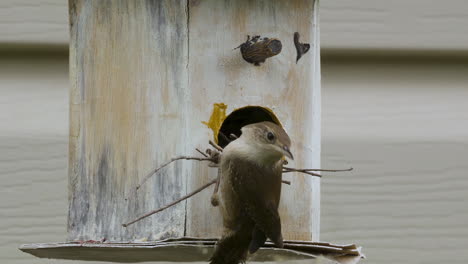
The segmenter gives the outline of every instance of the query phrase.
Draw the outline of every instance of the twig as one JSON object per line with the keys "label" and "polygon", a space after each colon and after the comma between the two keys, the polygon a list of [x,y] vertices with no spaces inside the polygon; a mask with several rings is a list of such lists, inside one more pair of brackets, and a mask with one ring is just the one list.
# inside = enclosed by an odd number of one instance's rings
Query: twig
{"label": "twig", "polygon": [[[218,169],[218,173],[217,176],[215,180],[215,187],[214,189],[210,200],[213,207],[214,206],[215,207],[219,205],[219,198],[217,193],[218,193],[220,182],[220,173]],[[216,156],[219,158],[220,153],[224,149],[212,141],[210,139],[209,144],[212,146],[217,150],[219,151],[219,153],[217,155],[211,154],[212,152],[212,150],[206,151],[209,152],[210,156]],[[220,131],[219,130],[219,134],[227,141],[230,142],[229,138],[227,138],[225,134]]]}
{"label": "twig", "polygon": [[221,147],[217,144],[211,140],[209,140],[209,144],[212,146],[217,150],[221,152],[223,151],[223,148]]}
{"label": "twig", "polygon": [[137,185],[136,190],[138,190],[150,177],[161,169],[165,167],[171,163],[178,160],[189,160],[208,161],[212,161],[214,160],[210,157],[206,158],[195,157],[187,156],[180,156],[173,158],[159,167],[155,169],[145,176],[139,184]]}
{"label": "twig", "polygon": [[[302,171],[315,171],[332,172],[337,172],[352,171],[353,169],[352,167],[348,169],[299,169]],[[298,169],[287,167],[283,167],[284,169],[289,170],[298,170]]]}
{"label": "twig", "polygon": [[[218,172],[218,175],[215,181],[216,181],[215,186],[211,199],[211,205],[215,207],[219,205],[219,198],[217,193],[219,188],[220,180],[220,175]],[[282,180],[283,185],[284,184],[291,185],[291,182],[286,180]]]}
{"label": "twig", "polygon": [[306,174],[313,176],[320,177],[322,177],[322,175],[315,173],[314,173],[306,170],[300,169],[289,168],[282,171],[284,173],[294,172],[298,172]]}
{"label": "twig", "polygon": [[178,203],[191,197],[205,189],[216,182],[216,180],[213,180],[199,188],[192,192],[173,202],[163,207],[150,212],[142,216],[141,216],[134,220],[130,222],[121,225],[124,227],[127,227],[132,224],[145,218],[154,214],[162,211]]}
{"label": "twig", "polygon": [[208,157],[208,155],[207,155],[199,149],[197,148],[196,147],[196,151],[203,155],[204,157]]}
{"label": "twig", "polygon": [[215,180],[215,187],[213,193],[211,197],[211,205],[215,207],[219,205],[219,200],[218,195],[217,193],[219,188],[220,182],[220,173],[218,169],[218,173],[217,176]]}
{"label": "twig", "polygon": [[[221,153],[224,149],[214,142],[210,140],[209,143],[215,150],[209,149],[206,150],[206,154],[196,147],[196,151],[205,157],[179,156],[173,158],[159,167],[155,169],[145,176],[137,186],[135,190],[136,191],[153,175],[163,168],[167,166],[171,163],[178,160],[188,160],[207,161],[211,161],[211,164],[218,165]],[[212,184],[216,184],[211,198],[211,202],[213,206],[217,206],[219,203],[218,193],[220,182],[220,173],[218,173],[217,178],[213,180],[192,192],[173,202],[163,207],[150,212],[128,223],[122,224],[123,227],[127,227],[132,224],[156,213],[160,212],[181,202],[191,197],[212,185]],[[351,171],[353,168],[338,170],[320,169],[299,169],[287,167],[283,167],[283,173],[294,172],[299,172],[318,177],[322,177],[322,175],[312,172],[313,171],[322,171],[332,172]],[[290,185],[292,182],[283,179],[281,183]],[[232,140],[237,139],[237,135],[231,134],[229,135]],[[230,141],[224,134],[221,134],[222,137]]]}
{"label": "twig", "polygon": [[[216,179],[211,181],[199,188],[192,192],[165,206],[158,209],[152,211],[146,214],[141,216],[134,220],[130,222],[122,224],[123,227],[127,227],[141,220],[154,214],[158,213],[175,205],[193,196],[198,193],[207,188],[213,184],[217,183],[218,187],[219,185],[219,177]],[[282,183],[285,184],[290,185],[291,183],[292,182],[286,180],[282,180]],[[213,205],[216,206],[218,205]]]}
{"label": "twig", "polygon": [[[211,205],[215,207],[219,205],[218,189],[219,189],[220,181],[220,173],[218,170],[218,174],[215,180],[215,182],[216,184],[210,200],[211,200]],[[220,154],[223,150],[224,149],[212,141],[210,140],[209,139],[209,144],[219,151],[217,154],[212,153],[212,150],[208,149],[207,152],[211,157],[217,157],[219,162],[219,160]],[[218,132],[220,133],[225,137],[227,138],[222,132]],[[214,162],[212,163],[216,163],[218,162]]]}

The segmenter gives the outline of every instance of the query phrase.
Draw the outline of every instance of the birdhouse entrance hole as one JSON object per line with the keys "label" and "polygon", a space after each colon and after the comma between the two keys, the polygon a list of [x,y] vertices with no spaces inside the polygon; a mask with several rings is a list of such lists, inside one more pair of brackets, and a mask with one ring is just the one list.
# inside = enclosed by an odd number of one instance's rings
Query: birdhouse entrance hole
{"label": "birdhouse entrance hole", "polygon": [[226,117],[221,126],[218,133],[217,138],[218,144],[223,148],[228,145],[230,141],[229,138],[231,134],[232,134],[238,137],[241,135],[241,128],[246,125],[260,122],[265,121],[269,121],[277,124],[281,126],[281,124],[276,116],[271,109],[265,107],[257,106],[247,106],[235,110]]}

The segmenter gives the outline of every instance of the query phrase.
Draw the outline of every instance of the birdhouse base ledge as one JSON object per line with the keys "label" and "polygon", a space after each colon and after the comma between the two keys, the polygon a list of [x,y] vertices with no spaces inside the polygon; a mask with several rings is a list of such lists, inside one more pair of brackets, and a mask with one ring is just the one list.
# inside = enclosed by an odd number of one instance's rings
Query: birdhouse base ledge
{"label": "birdhouse base ledge", "polygon": [[[29,244],[21,245],[19,249],[24,252],[28,253],[40,258],[96,261],[105,261],[125,263],[145,262],[150,261],[181,262],[185,262],[208,261],[218,240],[216,239],[179,238],[181,239],[169,239],[161,241],[131,243],[115,242],[73,242]],[[296,241],[285,241],[283,249],[275,248],[273,244],[268,242],[259,251],[248,258],[249,261],[272,261],[309,260],[313,263],[330,263],[351,264],[358,263],[364,256],[361,252],[361,248],[354,245],[335,245],[330,243],[318,242]]]}

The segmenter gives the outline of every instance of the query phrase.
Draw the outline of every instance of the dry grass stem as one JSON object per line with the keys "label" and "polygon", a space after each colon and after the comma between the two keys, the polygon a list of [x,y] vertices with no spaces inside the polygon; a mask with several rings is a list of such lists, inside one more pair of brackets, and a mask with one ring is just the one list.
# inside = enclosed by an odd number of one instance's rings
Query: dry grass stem
{"label": "dry grass stem", "polygon": [[192,192],[169,204],[165,206],[158,209],[152,211],[146,214],[141,216],[134,220],[129,222],[122,225],[123,227],[127,227],[132,224],[145,218],[154,214],[162,211],[179,203],[191,197],[205,189],[216,182],[216,180],[213,180],[199,188]]}
{"label": "dry grass stem", "polygon": [[304,171],[314,171],[331,172],[339,172],[352,171],[353,169],[352,167],[347,169],[299,169],[287,167],[283,167],[284,169],[289,170],[300,170],[301,172]]}
{"label": "dry grass stem", "polygon": [[143,184],[153,175],[163,168],[167,166],[171,163],[178,160],[188,160],[207,161],[213,161],[212,157],[204,158],[188,156],[179,156],[174,158],[173,158],[159,167],[153,170],[144,177],[140,183],[136,186],[136,190],[140,189]]}
{"label": "dry grass stem", "polygon": [[[157,168],[153,170],[143,178],[137,186],[135,190],[136,191],[152,176],[156,174],[160,170],[175,161],[180,160],[210,161],[209,166],[214,167],[218,166],[220,161],[220,157],[222,154],[223,148],[214,142],[210,140],[209,143],[214,149],[208,149],[204,152],[197,148],[196,151],[204,157],[180,156],[171,159]],[[162,211],[175,205],[191,197],[212,185],[216,184],[211,197],[211,204],[214,206],[218,206],[219,202],[218,193],[220,181],[220,176],[219,172],[216,178],[192,192],[169,204],[139,217],[133,221],[123,224],[122,226],[126,227],[147,217]],[[312,171],[335,172],[344,172],[353,170],[353,168],[345,169],[300,169],[283,166],[283,173],[296,172],[302,173],[317,177],[321,177],[323,176]],[[286,180],[282,180],[283,184],[291,185],[291,182]],[[238,138],[233,133],[229,136],[233,140]],[[227,139],[223,134],[223,136]]]}
{"label": "dry grass stem", "polygon": [[209,144],[212,146],[217,150],[221,152],[223,151],[223,148],[221,147],[217,144],[211,140],[209,140]]}

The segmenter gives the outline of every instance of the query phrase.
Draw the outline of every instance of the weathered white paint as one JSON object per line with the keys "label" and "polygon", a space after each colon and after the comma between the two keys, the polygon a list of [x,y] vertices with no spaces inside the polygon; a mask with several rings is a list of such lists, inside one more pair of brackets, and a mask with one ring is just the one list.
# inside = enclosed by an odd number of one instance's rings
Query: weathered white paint
{"label": "weathered white paint", "polygon": [[[312,58],[310,70],[310,75],[313,76],[312,85],[313,93],[310,101],[308,102],[313,107],[308,107],[309,112],[306,115],[311,117],[309,122],[313,125],[309,129],[304,131],[305,135],[310,137],[312,147],[312,151],[309,151],[306,159],[310,159],[314,162],[313,166],[318,167],[321,163],[321,121],[322,115],[321,111],[322,107],[321,98],[321,33],[319,23],[320,13],[316,12],[313,18],[312,26],[310,28],[310,34],[313,40],[311,44]],[[313,239],[320,242],[320,233],[321,201],[320,178],[312,178],[311,192],[312,196],[311,198],[313,202],[312,207],[312,219],[313,223],[312,228]],[[316,0],[316,9],[319,5],[319,0]],[[292,121],[297,123],[297,118]]]}
{"label": "weathered white paint", "polygon": [[[411,1],[399,0],[390,1],[386,0],[334,0],[321,3],[322,48],[329,49],[368,49],[451,50],[462,50],[467,51],[468,35],[468,3],[464,0],[447,0],[443,1],[431,0],[415,0]],[[0,43],[35,43],[68,45],[69,37],[67,11],[67,1],[61,0],[1,0],[0,8]]]}
{"label": "weathered white paint", "polygon": [[[213,137],[212,131],[200,122],[207,121],[212,111],[213,103],[225,103],[228,107],[228,113],[238,108],[250,105],[256,105],[272,109],[292,139],[292,150],[296,159],[291,165],[297,167],[319,167],[320,151],[320,141],[319,134],[313,134],[320,130],[320,84],[318,75],[320,71],[319,56],[313,53],[319,52],[317,35],[318,25],[316,18],[318,3],[306,0],[284,1],[255,1],[239,0],[224,1],[213,0],[209,1],[190,1],[189,42],[189,71],[190,103],[188,107],[190,112],[188,149],[195,153],[194,148],[199,147]],[[284,239],[315,241],[318,237],[319,209],[319,181],[306,175],[291,174],[283,177],[293,182],[291,186],[283,186],[281,199],[280,212]],[[222,225],[218,209],[209,207],[210,191],[188,200],[186,234],[192,236],[219,236]],[[236,47],[246,40],[247,35],[258,35],[281,39],[283,47],[280,54],[268,59],[262,66],[257,67],[244,61]],[[189,177],[187,185],[189,189],[194,189],[216,176],[217,171],[195,162],[189,171],[197,172],[196,177]],[[301,41],[313,43],[314,47],[296,64],[296,52],[293,42],[293,34],[296,30],[302,34]],[[295,19],[290,19],[293,12]]]}
{"label": "weathered white paint", "polygon": [[141,179],[156,166],[177,155],[186,154],[186,112],[184,108],[187,101],[187,22],[186,3],[182,1],[116,1],[110,2],[78,0],[70,2],[71,29],[70,66],[71,91],[70,100],[69,212],[68,240],[86,240],[131,241],[137,239],[153,240],[184,236],[185,216],[185,207],[183,203],[137,223],[127,228],[121,226],[138,216],[165,205],[186,194],[185,180],[188,175],[184,163],[180,162],[162,171],[136,193],[132,192]]}

